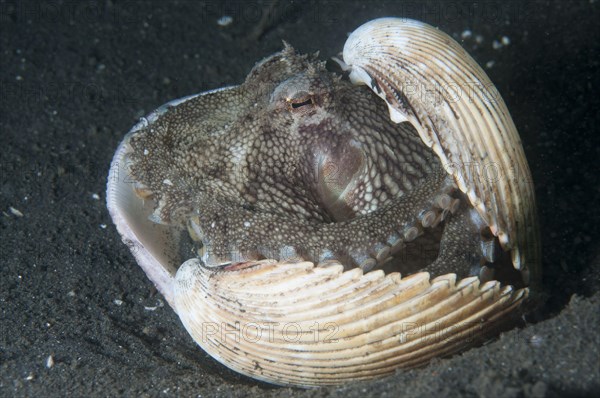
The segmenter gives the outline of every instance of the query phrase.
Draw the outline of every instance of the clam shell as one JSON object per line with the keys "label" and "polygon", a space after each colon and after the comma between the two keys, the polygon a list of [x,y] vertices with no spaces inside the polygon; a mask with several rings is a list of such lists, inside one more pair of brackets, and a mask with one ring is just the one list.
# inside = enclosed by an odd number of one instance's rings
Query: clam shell
{"label": "clam shell", "polygon": [[199,260],[192,259],[183,264],[177,273],[175,289],[175,308],[188,332],[205,351],[225,365],[243,374],[275,384],[306,387],[337,384],[391,374],[396,369],[423,365],[433,357],[451,354],[479,342],[480,338],[491,332],[497,333],[504,323],[514,320],[515,310],[529,294],[527,289],[516,290],[509,286],[501,287],[499,282],[493,281],[482,284],[476,276],[456,281],[456,275],[449,274],[430,279],[429,273],[423,272],[402,278],[398,273],[385,274],[379,270],[364,274],[359,268],[344,272],[341,264],[318,267],[309,262],[293,263],[259,262],[246,265],[233,271],[215,271],[202,266]]}
{"label": "clam shell", "polygon": [[[316,266],[308,262],[288,263],[271,260],[242,264],[223,269],[206,268],[196,257],[181,264],[182,255],[179,246],[181,230],[154,223],[149,218],[156,204],[149,193],[128,178],[127,156],[131,134],[160,117],[168,107],[179,105],[190,97],[168,103],[143,119],[124,139],[113,158],[107,187],[107,206],[120,234],[139,264],[176,312],[192,337],[203,349],[226,366],[246,375],[275,384],[306,387],[337,384],[386,375],[397,369],[423,365],[433,357],[449,355],[473,345],[511,323],[529,293],[527,288],[518,290],[495,281],[482,283],[476,276],[457,281],[454,273],[431,278],[428,273],[422,272],[402,278],[398,273],[384,274],[381,270],[364,274],[360,269],[347,270],[339,263]],[[413,82],[427,92],[441,94],[439,83],[477,83],[489,89],[494,88],[485,74],[462,48],[448,36],[428,25],[404,19],[387,18],[369,22],[352,33],[344,49],[344,59],[351,69],[351,78],[358,83],[366,83],[387,102],[393,120],[412,122],[425,143],[433,148],[443,161],[449,174],[458,171],[456,182],[507,250],[512,250],[514,265],[522,270],[526,282],[528,272],[539,275],[537,263],[539,249],[533,192],[529,171],[515,127],[501,98],[486,102],[485,91],[475,90],[472,100],[430,102],[415,99],[402,83]],[[491,184],[481,180],[465,166],[467,161],[495,163],[505,170],[518,167],[518,178],[504,178]]]}
{"label": "clam shell", "polygon": [[532,179],[518,133],[506,106],[498,91],[483,70],[458,43],[446,34],[427,24],[409,19],[393,18],[381,18],[366,23],[351,33],[343,49],[344,62],[351,68],[350,77],[356,84],[367,84],[388,104],[391,118],[397,122],[408,121],[415,127],[424,143],[434,150],[448,173],[453,174],[458,187],[467,195],[472,205],[498,238],[504,250],[511,250],[514,268],[522,270],[526,280],[529,272],[534,280],[540,277],[540,244]]}

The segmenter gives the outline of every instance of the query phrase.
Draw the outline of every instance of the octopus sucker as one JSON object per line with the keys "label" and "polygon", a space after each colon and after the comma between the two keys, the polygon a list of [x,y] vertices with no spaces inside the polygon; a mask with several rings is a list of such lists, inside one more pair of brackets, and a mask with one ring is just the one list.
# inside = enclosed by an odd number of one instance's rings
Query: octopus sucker
{"label": "octopus sucker", "polygon": [[[423,366],[432,358],[457,353],[515,324],[529,295],[528,285],[540,280],[539,243],[531,178],[518,134],[502,99],[478,64],[446,34],[424,23],[407,19],[383,18],[365,23],[348,37],[340,63],[347,76],[331,73],[317,55],[300,55],[289,45],[256,64],[242,84],[171,101],[144,118],[125,136],[112,161],[107,188],[107,207],[119,232],[139,264],[177,314],[194,340],[215,359],[240,373],[275,384],[309,387],[380,377],[399,369]],[[450,101],[445,86],[460,87],[476,88],[468,100]],[[490,164],[505,178],[488,180],[478,173]],[[431,98],[406,90],[405,82],[427,90]]]}

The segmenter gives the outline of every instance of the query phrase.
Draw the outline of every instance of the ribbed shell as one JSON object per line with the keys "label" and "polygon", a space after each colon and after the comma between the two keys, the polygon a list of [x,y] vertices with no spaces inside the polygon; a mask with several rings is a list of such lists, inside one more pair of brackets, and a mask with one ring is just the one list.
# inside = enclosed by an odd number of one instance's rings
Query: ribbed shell
{"label": "ribbed shell", "polygon": [[345,44],[343,54],[344,61],[351,69],[350,77],[354,82],[367,84],[388,103],[392,119],[397,122],[408,121],[416,128],[424,142],[436,152],[448,173],[454,174],[456,182],[499,240],[505,250],[512,250],[513,266],[523,271],[526,280],[529,271],[534,278],[539,277],[540,249],[537,224],[533,183],[518,133],[504,102],[487,75],[459,44],[446,34],[427,24],[409,19],[381,18],[366,23],[351,33]]}
{"label": "ribbed shell", "polygon": [[[269,260],[225,270],[205,269],[197,258],[188,260],[177,270],[179,232],[148,220],[153,203],[135,196],[134,185],[127,178],[126,155],[131,134],[160,117],[168,107],[177,105],[189,99],[185,98],[167,104],[145,118],[125,137],[113,159],[107,189],[107,205],[114,222],[140,265],[178,314],[189,333],[205,351],[235,371],[276,384],[299,386],[333,385],[385,375],[398,369],[422,365],[434,357],[452,354],[473,345],[488,334],[495,334],[519,312],[514,310],[527,298],[528,289],[517,290],[494,281],[482,284],[475,276],[457,282],[454,273],[431,279],[426,272],[402,278],[396,273],[385,275],[381,270],[363,274],[360,268],[344,272],[340,264],[316,267],[311,263],[279,263]],[[456,181],[505,247],[513,250],[513,263],[525,273],[528,266],[536,275],[539,248],[533,192],[529,171],[515,127],[501,98],[496,95],[493,101],[486,101],[485,92],[474,90],[469,100],[429,102],[419,98],[422,93],[442,93],[438,87],[453,83],[460,87],[474,81],[495,93],[495,89],[485,74],[462,48],[448,36],[426,24],[404,19],[387,18],[369,22],[352,33],[344,47],[344,61],[352,67],[351,79],[366,83],[388,102],[393,120],[411,122],[427,145],[432,147],[450,172],[462,172]],[[501,170],[515,170],[516,178],[501,178],[492,184],[484,184],[462,162],[496,163]],[[402,85],[415,81],[417,93]]]}
{"label": "ribbed shell", "polygon": [[344,272],[341,264],[317,267],[308,262],[282,264],[271,261],[259,262],[234,271],[216,271],[203,267],[198,260],[192,259],[183,264],[177,273],[174,291],[176,311],[188,331],[199,345],[212,356],[235,371],[275,384],[299,386],[333,385],[390,374],[396,369],[422,365],[433,357],[448,355],[477,343],[480,337],[491,331],[497,332],[502,323],[514,319],[514,309],[527,297],[528,289],[516,290],[493,281],[481,285],[477,277],[466,278],[457,283],[453,273],[430,280],[429,273],[419,273],[403,278],[397,273],[386,275],[380,270],[364,274],[359,268]]}

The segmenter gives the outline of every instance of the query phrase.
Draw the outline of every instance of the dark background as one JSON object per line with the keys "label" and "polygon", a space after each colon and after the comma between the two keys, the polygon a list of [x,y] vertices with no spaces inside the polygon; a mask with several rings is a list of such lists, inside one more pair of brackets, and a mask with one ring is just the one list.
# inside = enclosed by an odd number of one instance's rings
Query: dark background
{"label": "dark background", "polygon": [[[600,287],[600,206],[598,117],[600,1],[522,1],[291,2],[107,1],[0,2],[0,231],[0,396],[208,396],[381,396],[385,393],[395,396],[584,396],[600,391],[599,349]],[[282,389],[254,381],[230,371],[195,346],[168,305],[150,311],[161,299],[121,241],[105,208],[105,181],[112,155],[122,137],[139,118],[169,100],[205,90],[242,82],[254,63],[282,48],[282,38],[302,52],[320,51],[323,60],[340,52],[348,32],[380,15],[411,17],[431,23],[461,41],[461,32],[470,29],[474,36],[461,42],[485,69],[506,101],[519,130],[533,173],[541,222],[546,303],[525,318],[527,326],[502,335],[498,340],[449,359],[436,360],[426,368],[399,373],[380,380],[318,390]],[[508,36],[510,44],[494,50],[492,41]],[[234,19],[228,27],[218,26],[217,20],[227,14]],[[46,367],[50,355],[54,365]]]}

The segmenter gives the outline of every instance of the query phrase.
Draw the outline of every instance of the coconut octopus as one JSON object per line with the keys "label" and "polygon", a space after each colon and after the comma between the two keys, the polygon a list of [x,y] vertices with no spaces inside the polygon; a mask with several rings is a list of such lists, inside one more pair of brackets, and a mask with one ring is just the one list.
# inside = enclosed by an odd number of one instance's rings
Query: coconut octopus
{"label": "coconut octopus", "polygon": [[117,150],[109,176],[107,200],[111,216],[139,263],[177,313],[195,341],[220,362],[244,374],[276,384],[306,386],[334,384],[388,374],[397,368],[420,366],[434,356],[447,355],[463,349],[509,325],[528,294],[528,286],[539,278],[537,225],[530,174],[516,129],[501,98],[477,63],[451,38],[427,24],[406,19],[382,18],[363,25],[348,37],[340,64],[345,73],[333,73],[314,55],[300,55],[290,46],[256,64],[243,84],[173,101],[155,111],[134,127]]}

